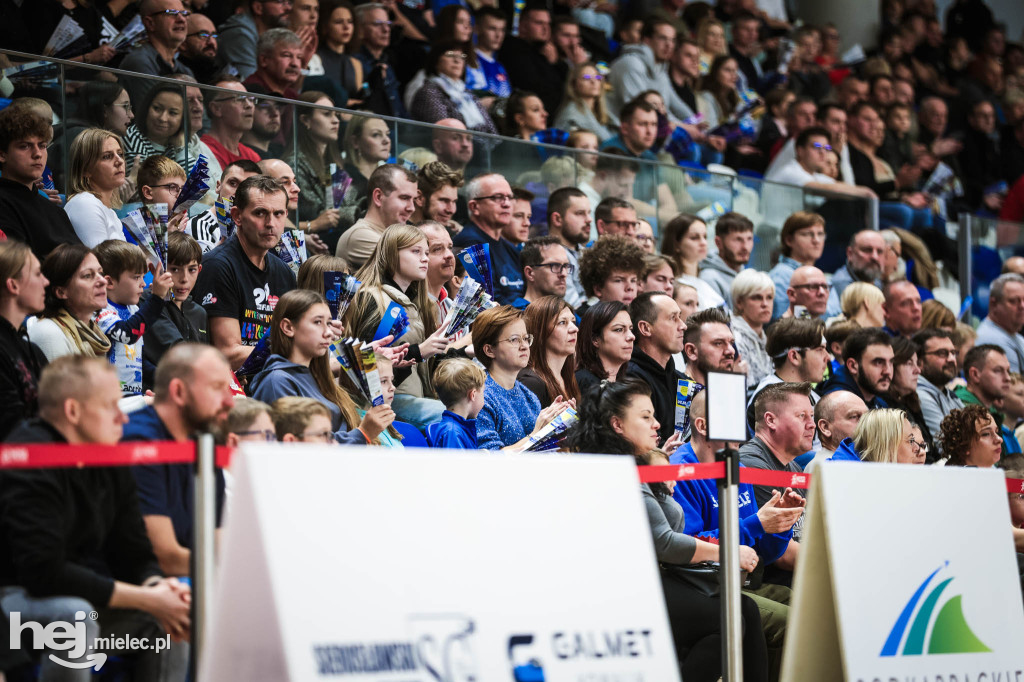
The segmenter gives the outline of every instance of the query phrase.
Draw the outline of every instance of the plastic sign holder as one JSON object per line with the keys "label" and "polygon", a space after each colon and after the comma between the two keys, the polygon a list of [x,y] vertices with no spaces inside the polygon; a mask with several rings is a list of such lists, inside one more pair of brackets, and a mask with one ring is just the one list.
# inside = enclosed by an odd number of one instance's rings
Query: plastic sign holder
{"label": "plastic sign holder", "polygon": [[797,565],[781,677],[786,682],[922,680],[952,682],[1024,679],[1024,650],[1020,645],[1024,619],[1004,475],[998,470],[826,461],[815,473],[815,483],[811,487],[800,555]]}

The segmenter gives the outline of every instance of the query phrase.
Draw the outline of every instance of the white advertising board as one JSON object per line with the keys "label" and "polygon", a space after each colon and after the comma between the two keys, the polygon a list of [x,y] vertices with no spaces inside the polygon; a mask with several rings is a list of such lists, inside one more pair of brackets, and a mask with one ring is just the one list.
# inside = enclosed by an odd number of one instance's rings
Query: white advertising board
{"label": "white advertising board", "polygon": [[394,682],[534,682],[558,680],[617,682],[672,682],[680,679],[648,524],[632,458],[546,455],[503,455],[441,451],[391,452],[379,449],[246,444],[236,467],[218,575],[214,611],[202,659],[201,680],[209,682],[339,680]]}
{"label": "white advertising board", "polygon": [[781,679],[789,681],[847,680],[851,682],[987,682],[1024,680],[1024,616],[1003,472],[999,470],[828,462],[815,471],[796,576]]}

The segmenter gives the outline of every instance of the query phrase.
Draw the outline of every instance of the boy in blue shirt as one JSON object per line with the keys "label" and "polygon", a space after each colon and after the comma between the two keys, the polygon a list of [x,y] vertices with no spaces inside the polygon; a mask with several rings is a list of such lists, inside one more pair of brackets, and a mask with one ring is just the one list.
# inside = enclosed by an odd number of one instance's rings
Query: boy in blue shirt
{"label": "boy in blue shirt", "polygon": [[172,277],[159,266],[155,269],[150,295],[139,302],[145,288],[144,276],[147,270],[146,256],[139,246],[120,240],[107,240],[96,246],[94,252],[101,266],[107,285],[108,306],[97,314],[96,322],[112,344],[107,356],[118,375],[124,397],[143,394],[142,373],[143,337],[145,330],[159,318],[164,308],[165,299],[172,285]]}
{"label": "boy in blue shirt", "polygon": [[427,439],[430,446],[436,448],[461,449],[473,450],[478,449],[476,426],[476,417],[484,405],[484,387],[486,380],[486,373],[473,362],[464,358],[456,358],[442,361],[433,374],[433,384],[438,397],[447,408],[442,415],[441,421],[428,425],[427,430]]}

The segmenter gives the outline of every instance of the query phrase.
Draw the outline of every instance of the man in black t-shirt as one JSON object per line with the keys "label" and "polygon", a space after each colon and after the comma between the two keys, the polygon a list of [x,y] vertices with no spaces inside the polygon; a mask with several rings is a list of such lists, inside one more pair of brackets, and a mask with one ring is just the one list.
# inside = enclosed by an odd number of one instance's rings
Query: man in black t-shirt
{"label": "man in black t-shirt", "polygon": [[235,233],[228,241],[205,254],[193,296],[206,310],[209,318],[209,332],[212,344],[224,353],[233,369],[238,369],[251,352],[253,347],[270,327],[272,314],[279,297],[296,287],[296,279],[290,268],[275,255],[267,253],[280,241],[287,216],[287,195],[280,182],[263,175],[257,175],[243,181],[236,192],[231,215],[237,227]]}

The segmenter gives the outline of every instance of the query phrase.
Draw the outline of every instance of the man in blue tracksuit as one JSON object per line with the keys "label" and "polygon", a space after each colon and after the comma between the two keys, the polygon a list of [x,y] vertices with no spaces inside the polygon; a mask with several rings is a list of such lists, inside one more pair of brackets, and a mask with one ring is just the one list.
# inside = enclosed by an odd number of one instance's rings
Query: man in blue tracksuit
{"label": "man in blue tracksuit", "polygon": [[[791,571],[798,551],[798,543],[792,539],[792,527],[803,513],[803,499],[788,489],[781,493],[777,491],[771,500],[758,511],[752,484],[740,484],[739,489],[740,543],[755,548],[764,564],[776,562]],[[673,497],[683,508],[685,533],[717,544],[719,535],[719,510],[717,486],[713,479],[677,482]],[[770,665],[777,675],[781,657],[790,597],[790,589],[780,585],[765,584],[743,591],[756,601],[760,610],[769,652]],[[679,447],[670,457],[670,464],[694,464],[714,461],[714,446],[707,440],[706,391],[699,391],[692,400],[690,411],[692,428],[690,442]]]}

